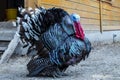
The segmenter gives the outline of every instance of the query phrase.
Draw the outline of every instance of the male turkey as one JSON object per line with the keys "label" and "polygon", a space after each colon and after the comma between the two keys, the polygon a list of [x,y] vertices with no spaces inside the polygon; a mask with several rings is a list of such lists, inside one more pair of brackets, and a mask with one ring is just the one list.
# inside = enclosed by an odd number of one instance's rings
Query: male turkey
{"label": "male turkey", "polygon": [[67,12],[60,8],[53,8],[47,9],[40,7],[34,10],[31,8],[30,8],[27,10],[26,10],[22,8],[19,9],[21,15],[22,16],[17,19],[17,23],[19,28],[19,33],[22,41],[26,44],[24,47],[26,46],[30,46],[28,50],[30,50],[34,48],[37,52],[36,56],[30,60],[31,61],[27,64],[27,68],[29,72],[28,76],[48,76],[59,77],[64,75],[64,71],[71,65],[73,65],[78,64],[81,60],[85,60],[86,56],[87,58],[91,50],[91,44],[89,40],[85,37],[83,30],[80,24],[80,19],[79,15],[75,14],[69,15]]}

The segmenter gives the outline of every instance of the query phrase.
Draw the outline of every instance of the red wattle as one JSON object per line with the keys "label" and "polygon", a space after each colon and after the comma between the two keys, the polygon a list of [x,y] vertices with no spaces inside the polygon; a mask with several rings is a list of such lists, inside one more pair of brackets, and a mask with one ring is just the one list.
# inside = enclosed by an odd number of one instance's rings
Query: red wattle
{"label": "red wattle", "polygon": [[80,23],[81,22],[74,22],[75,30],[75,36],[79,39],[85,40],[84,39],[85,35],[82,27]]}

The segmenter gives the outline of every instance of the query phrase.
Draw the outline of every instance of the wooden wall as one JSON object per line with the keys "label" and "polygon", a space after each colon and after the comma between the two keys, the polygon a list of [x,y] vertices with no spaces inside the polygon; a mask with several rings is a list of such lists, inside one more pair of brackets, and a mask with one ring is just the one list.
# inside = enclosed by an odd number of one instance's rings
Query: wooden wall
{"label": "wooden wall", "polygon": [[[100,4],[99,1],[101,0],[28,0],[28,1],[26,0],[27,3],[30,3],[26,6],[30,6],[34,7],[34,2],[38,4],[40,6],[44,6],[46,8],[55,7],[59,7],[64,9],[70,13],[70,14],[73,13],[78,13],[81,17],[81,23],[83,26],[85,30],[100,30]],[[118,6],[118,2],[120,2],[120,0],[116,0],[112,1],[112,4],[105,2],[104,1],[106,0],[102,1],[100,2],[102,2],[101,6],[101,10],[102,16],[101,14],[102,23],[102,27],[101,29],[106,30],[113,30],[120,29],[120,8]]]}
{"label": "wooden wall", "polygon": [[[118,2],[117,0],[114,0],[115,1],[110,4],[104,2],[102,3],[102,22],[104,23],[102,25],[103,25],[103,30],[117,30],[117,29],[120,29],[120,6],[117,6]],[[120,0],[119,0],[119,3],[120,3]],[[116,2],[115,2],[116,1]],[[116,3],[116,4],[115,4]]]}

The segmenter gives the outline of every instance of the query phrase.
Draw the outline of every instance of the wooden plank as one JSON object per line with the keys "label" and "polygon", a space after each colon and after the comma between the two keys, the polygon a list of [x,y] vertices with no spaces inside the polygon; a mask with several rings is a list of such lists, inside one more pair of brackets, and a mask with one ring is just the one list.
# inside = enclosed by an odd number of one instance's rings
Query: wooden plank
{"label": "wooden plank", "polygon": [[9,42],[5,41],[0,41],[0,47],[4,47],[8,46],[8,45],[10,41]]}
{"label": "wooden plank", "polygon": [[112,11],[111,13],[112,15],[120,18],[120,12],[116,12]]}
{"label": "wooden plank", "polygon": [[120,26],[103,26],[103,30],[120,30]]}
{"label": "wooden plank", "polygon": [[25,8],[31,7],[33,8],[37,7],[34,5],[38,3],[37,0],[26,0],[24,1],[25,3]]}
{"label": "wooden plank", "polygon": [[7,48],[8,47],[0,47],[0,52],[4,52]]}
{"label": "wooden plank", "polygon": [[114,0],[113,2],[112,0],[112,5],[118,7],[120,7],[120,0]]}
{"label": "wooden plank", "polygon": [[103,9],[104,9],[117,12],[120,12],[120,8],[117,8],[106,3],[103,3],[103,7],[102,5]]}
{"label": "wooden plank", "polygon": [[80,15],[82,17],[88,18],[99,19],[99,14],[96,14],[84,11],[72,10],[74,9],[62,8],[64,9],[70,13],[76,13]]}
{"label": "wooden plank", "polygon": [[112,15],[111,11],[112,12],[111,10],[107,10],[103,9],[102,12],[103,14],[108,15]]}
{"label": "wooden plank", "polygon": [[120,21],[114,21],[110,20],[112,21],[107,20],[103,20],[103,27],[105,25],[112,26],[110,25],[114,26],[112,25],[116,26],[119,26],[120,25]]}
{"label": "wooden plank", "polygon": [[[62,7],[64,7],[74,9],[80,11],[84,11],[94,13],[99,13],[99,9],[95,7],[90,6],[82,4],[73,3],[73,2],[62,1]],[[72,5],[72,6],[71,7],[71,5]]]}
{"label": "wooden plank", "polygon": [[9,41],[13,39],[15,32],[16,31],[12,31],[8,30],[10,31],[0,31],[0,41]]}
{"label": "wooden plank", "polygon": [[82,24],[83,29],[86,30],[92,30],[90,31],[95,30],[101,30],[99,28],[101,27],[98,25],[90,24],[92,25],[88,24],[89,25],[85,24]]}
{"label": "wooden plank", "polygon": [[[42,3],[50,4],[53,5],[60,6],[61,4],[61,0],[40,0]],[[37,1],[39,2],[39,0]]]}
{"label": "wooden plank", "polygon": [[75,3],[81,4],[85,4],[91,6],[99,8],[99,2],[97,2],[89,0],[68,0],[66,1],[71,1]]}
{"label": "wooden plank", "polygon": [[113,16],[111,15],[112,16],[103,15],[103,19],[106,20],[111,20],[120,21],[120,17]]}
{"label": "wooden plank", "polygon": [[[95,13],[99,13],[99,9],[98,9],[94,7],[83,4],[78,4],[73,2],[62,0],[60,1],[62,2],[58,1],[54,2],[54,0],[52,1],[53,0],[48,1],[50,0],[43,0],[41,3],[43,4],[56,6],[59,7],[63,7],[73,9],[77,9],[78,11],[81,10],[82,11],[83,10],[89,12]],[[72,6],[71,7],[71,5],[72,5]]]}
{"label": "wooden plank", "polygon": [[81,18],[81,21],[79,21],[83,24],[91,24],[100,25],[100,24],[99,20],[91,19],[85,18]]}
{"label": "wooden plank", "polygon": [[107,10],[103,9],[105,10],[102,11],[104,15],[108,15],[111,16],[112,15],[113,16],[120,17],[120,12],[118,12]]}

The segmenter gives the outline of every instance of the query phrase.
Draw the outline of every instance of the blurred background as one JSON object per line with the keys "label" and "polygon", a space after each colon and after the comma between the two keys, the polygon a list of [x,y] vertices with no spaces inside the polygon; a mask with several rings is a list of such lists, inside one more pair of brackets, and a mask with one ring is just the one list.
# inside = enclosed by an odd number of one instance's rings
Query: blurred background
{"label": "blurred background", "polygon": [[0,21],[8,20],[15,19],[17,15],[17,10],[18,6],[23,6],[24,8],[24,0],[4,0],[0,2]]}
{"label": "blurred background", "polygon": [[64,9],[69,13],[76,13],[80,15],[81,17],[81,23],[84,27],[85,30],[90,31],[97,31],[95,30],[102,32],[102,31],[115,30],[120,30],[120,0],[4,0],[0,2],[0,21],[6,21],[15,20],[17,15],[17,8],[20,6],[27,8],[30,7],[35,8],[35,4],[39,6],[44,6],[46,8],[59,7]]}

